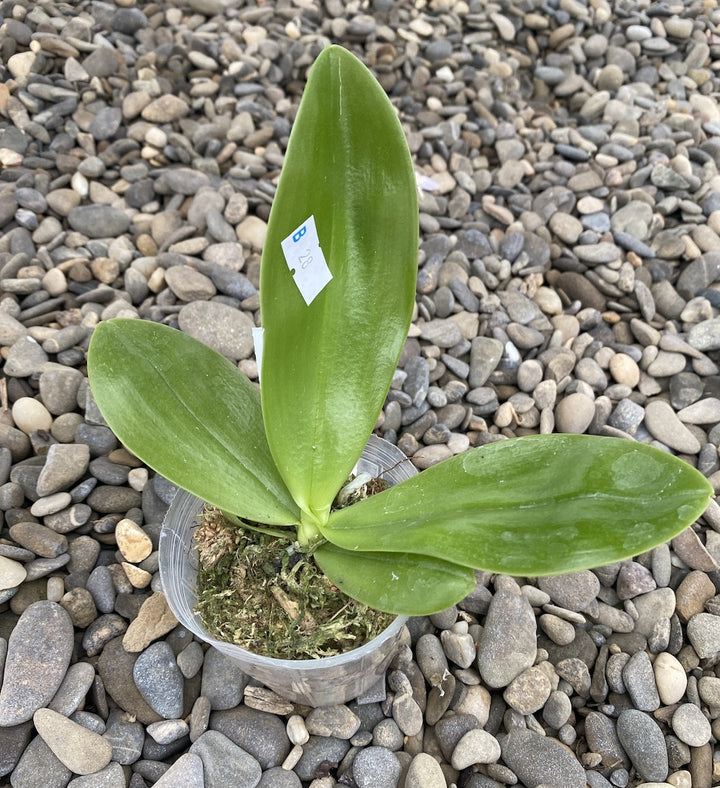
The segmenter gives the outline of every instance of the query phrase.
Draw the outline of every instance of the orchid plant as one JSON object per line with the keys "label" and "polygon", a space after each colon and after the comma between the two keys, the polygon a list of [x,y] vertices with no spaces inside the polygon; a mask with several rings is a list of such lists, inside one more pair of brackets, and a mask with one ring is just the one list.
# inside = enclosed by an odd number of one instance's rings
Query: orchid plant
{"label": "orchid plant", "polygon": [[332,583],[352,597],[379,610],[412,615],[433,613],[458,601],[475,587],[474,569],[525,576],[565,573],[627,558],[672,538],[703,513],[713,489],[695,468],[659,448],[628,440],[580,435],[540,435],[493,442],[442,461],[410,479],[341,509],[332,505],[364,449],[385,400],[413,315],[417,269],[418,213],[415,175],[402,128],[389,99],[368,70],[349,52],[334,45],[324,50],[313,65],[292,131],[272,210],[261,264],[260,295],[264,332],[260,391],[232,362],[176,329],[144,320],[114,319],[96,326],[87,357],[91,390],[106,422],[130,451],[164,477],[232,516],[237,523],[282,534],[311,556]]}

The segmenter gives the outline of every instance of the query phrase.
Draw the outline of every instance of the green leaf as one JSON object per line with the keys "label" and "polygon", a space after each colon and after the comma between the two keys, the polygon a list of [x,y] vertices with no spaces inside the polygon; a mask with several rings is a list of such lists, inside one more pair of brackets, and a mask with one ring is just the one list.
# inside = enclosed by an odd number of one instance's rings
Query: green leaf
{"label": "green leaf", "polygon": [[688,464],[657,448],[626,440],[576,435],[530,436],[489,444],[439,463],[415,477],[345,509],[334,512],[322,532],[329,541],[348,550],[402,552],[430,555],[470,567],[522,576],[557,574],[593,567],[639,554],[675,536],[702,514],[713,491],[707,480]]}
{"label": "green leaf", "polygon": [[[264,335],[262,370],[262,405],[269,443],[274,459],[296,501],[312,518],[325,519],[331,503],[364,448],[386,396],[411,320],[417,271],[418,216],[415,179],[408,148],[396,114],[385,93],[367,69],[348,51],[334,45],[321,53],[312,68],[293,129],[272,210],[262,259],[260,295]],[[281,242],[314,216],[320,245],[333,278],[309,305],[304,301],[284,258]]]}
{"label": "green leaf", "polygon": [[403,553],[351,552],[326,543],[317,550],[313,555],[323,573],[339,588],[349,596],[375,609],[402,615],[428,615],[451,606],[471,592],[476,584],[474,573],[471,569],[430,557]]}
{"label": "green leaf", "polygon": [[264,432],[258,390],[230,361],[203,344],[179,331],[150,321],[118,319],[101,323],[95,329],[88,353],[88,374],[92,393],[105,420],[123,444],[149,466],[179,486],[216,506],[252,520],[281,525],[298,523],[299,512],[273,463]]}

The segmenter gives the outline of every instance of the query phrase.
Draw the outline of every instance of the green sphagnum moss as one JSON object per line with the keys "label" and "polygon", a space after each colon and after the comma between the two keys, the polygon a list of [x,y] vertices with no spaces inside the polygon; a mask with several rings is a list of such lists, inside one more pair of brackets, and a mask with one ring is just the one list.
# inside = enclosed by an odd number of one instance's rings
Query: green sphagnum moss
{"label": "green sphagnum moss", "polygon": [[336,655],[360,646],[380,634],[395,618],[393,614],[382,613],[359,603],[342,593],[320,572],[312,558],[298,551],[292,541],[245,528],[229,521],[219,510],[207,507],[194,537],[199,559],[197,583],[198,601],[196,609],[206,627],[213,636],[264,656],[286,659],[309,659]]}

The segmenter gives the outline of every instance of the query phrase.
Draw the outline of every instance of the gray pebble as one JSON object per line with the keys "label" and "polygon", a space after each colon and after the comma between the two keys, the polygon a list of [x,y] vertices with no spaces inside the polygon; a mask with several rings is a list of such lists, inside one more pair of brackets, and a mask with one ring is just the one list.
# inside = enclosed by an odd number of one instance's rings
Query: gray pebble
{"label": "gray pebble", "polygon": [[119,763],[111,763],[104,768],[89,775],[76,777],[68,783],[68,788],[126,788],[125,776],[122,767]]}
{"label": "gray pebble", "polygon": [[575,757],[554,740],[530,730],[517,729],[510,732],[502,745],[502,755],[505,762],[525,785],[544,785],[550,788],[585,788],[585,771]]}
{"label": "gray pebble", "polygon": [[89,461],[89,449],[87,445],[81,444],[53,444],[49,448],[43,468],[38,478],[37,487],[37,493],[41,496],[50,495],[70,487],[83,476],[87,469]]}
{"label": "gray pebble", "polygon": [[638,651],[630,657],[623,670],[623,681],[636,709],[649,712],[654,711],[660,707],[660,703],[651,662],[645,651]]}
{"label": "gray pebble", "polygon": [[220,732],[232,742],[254,757],[263,769],[269,769],[282,764],[290,751],[290,744],[285,729],[285,723],[277,715],[244,706],[238,705],[237,707],[223,711],[214,711],[210,716],[210,728]]}
{"label": "gray pebble", "polygon": [[688,638],[698,656],[702,659],[716,659],[720,651],[720,616],[703,612],[693,616],[688,623],[687,628]]}
{"label": "gray pebble", "polygon": [[113,613],[108,613],[97,618],[91,625],[86,628],[82,640],[82,646],[88,656],[91,657],[96,656],[103,651],[105,645],[120,635],[124,634],[128,626],[127,621],[120,615]]}
{"label": "gray pebble", "polygon": [[569,696],[564,692],[557,690],[553,690],[550,695],[542,710],[542,716],[544,721],[552,728],[558,730],[567,723],[572,712],[572,705]]}
{"label": "gray pebble", "polygon": [[89,663],[79,662],[70,666],[61,684],[47,708],[69,717],[74,712],[79,708],[95,679],[95,670]]}
{"label": "gray pebble", "polygon": [[617,734],[621,744],[631,761],[634,767],[643,779],[650,782],[662,782],[666,779],[668,772],[668,757],[662,732],[652,717],[639,710],[630,709],[620,712],[617,723]]}
{"label": "gray pebble", "polygon": [[308,781],[314,779],[317,767],[323,762],[340,763],[350,747],[348,740],[318,736],[311,736],[309,740],[303,747],[303,754],[294,770],[300,779]]}
{"label": "gray pebble", "polygon": [[205,654],[200,643],[196,641],[193,641],[177,655],[177,660],[178,666],[186,679],[197,675],[203,664]]}
{"label": "gray pebble", "polygon": [[59,604],[48,601],[40,601],[28,606],[20,617],[9,638],[3,684],[0,693],[0,725],[7,727],[18,725],[31,719],[36,710],[46,705],[53,697],[63,681],[71,658],[74,642],[73,625],[67,613]]}
{"label": "gray pebble", "polygon": [[674,732],[679,739],[692,747],[702,747],[710,741],[712,732],[710,723],[699,707],[692,703],[686,703],[680,705],[673,714],[672,721],[672,727]]}
{"label": "gray pebble", "polygon": [[4,367],[5,374],[12,377],[24,378],[39,372],[42,367],[48,360],[48,356],[36,340],[28,336],[23,336],[13,343],[8,352]]}
{"label": "gray pebble", "polygon": [[86,585],[87,590],[91,593],[93,600],[98,609],[102,613],[110,613],[114,610],[116,593],[112,576],[108,567],[101,565],[92,570],[88,578]]}
{"label": "gray pebble", "polygon": [[655,438],[676,451],[692,454],[698,453],[701,447],[697,438],[685,427],[667,402],[657,399],[648,403],[645,409],[645,423],[650,434]]}
{"label": "gray pebble", "polygon": [[219,302],[197,301],[183,307],[179,316],[179,324],[184,332],[208,345],[222,354],[234,361],[249,357],[253,351],[252,330],[254,324],[246,314]]}
{"label": "gray pebble", "polygon": [[564,397],[558,402],[555,412],[555,421],[558,432],[574,434],[582,434],[587,430],[591,423],[595,414],[595,406],[591,398],[580,392],[576,392]]}
{"label": "gray pebble", "polygon": [[56,756],[40,736],[35,736],[25,749],[10,777],[12,785],[18,788],[65,788],[70,780],[72,773]]}
{"label": "gray pebble", "polygon": [[457,714],[453,716],[445,717],[437,722],[434,729],[442,752],[448,762],[450,761],[454,750],[460,740],[466,733],[479,727],[478,719],[473,714]]}
{"label": "gray pebble", "polygon": [[189,725],[183,720],[163,720],[155,723],[151,723],[147,728],[147,733],[159,744],[170,744],[179,740],[188,735],[189,731]]}
{"label": "gray pebble", "polygon": [[151,645],[139,655],[133,669],[133,676],[137,687],[143,697],[150,707],[160,715],[168,719],[178,718],[182,716],[183,706],[183,678],[178,667],[171,647],[164,641],[160,641]]}
{"label": "gray pebble", "polygon": [[478,337],[472,340],[470,358],[470,369],[468,380],[471,387],[476,388],[484,385],[490,375],[496,368],[502,356],[504,349],[503,343],[495,339],[484,337]]}
{"label": "gray pebble", "polygon": [[372,746],[359,751],[353,762],[353,777],[359,788],[395,788],[402,770],[401,766],[396,756],[384,747]]}
{"label": "gray pebble", "polygon": [[595,599],[600,588],[600,584],[596,575],[587,569],[576,573],[538,578],[538,587],[547,593],[556,604],[568,610],[575,611],[585,610]]}
{"label": "gray pebble", "polygon": [[241,669],[236,661],[212,646],[204,655],[205,668],[202,675],[201,694],[209,700],[213,710],[219,710],[230,709],[240,704],[249,678]]}
{"label": "gray pebble", "polygon": [[441,640],[444,652],[450,661],[462,668],[468,668],[474,661],[476,654],[475,642],[470,634],[448,630],[441,631]]}
{"label": "gray pebble", "polygon": [[630,763],[619,741],[615,724],[609,717],[598,712],[592,712],[586,716],[585,727],[588,746],[591,752],[598,753],[601,757],[602,767],[608,769],[620,764],[627,767]]}
{"label": "gray pebble", "polygon": [[240,788],[255,788],[260,780],[262,770],[259,763],[250,755],[219,732],[210,730],[204,733],[190,747],[188,753],[198,755],[202,761],[205,788],[224,788],[230,785]]}
{"label": "gray pebble", "polygon": [[618,574],[617,581],[617,592],[620,600],[630,599],[639,595],[653,591],[656,587],[656,583],[651,572],[645,566],[634,561],[628,561],[623,563]]}
{"label": "gray pebble", "polygon": [[114,761],[122,765],[131,765],[140,759],[145,738],[145,730],[140,722],[135,721],[132,716],[125,712],[114,710],[108,718],[106,729],[103,735],[112,745]]}
{"label": "gray pebble", "polygon": [[286,770],[281,767],[276,767],[263,772],[260,781],[256,788],[302,788],[302,784],[295,772]]}
{"label": "gray pebble", "polygon": [[428,634],[420,637],[416,645],[416,658],[420,669],[427,682],[431,687],[439,684],[448,669],[448,663],[440,640],[434,634]]}
{"label": "gray pebble", "polygon": [[533,664],[536,654],[536,625],[531,606],[525,597],[502,588],[494,594],[478,644],[478,668],[486,684],[494,689],[506,686],[525,669]]}
{"label": "gray pebble", "polygon": [[420,326],[420,337],[438,347],[443,348],[450,348],[460,343],[462,339],[461,330],[456,322],[449,320],[436,320],[429,321]]}
{"label": "gray pebble", "polygon": [[72,209],[68,216],[68,221],[73,229],[86,235],[90,238],[103,238],[120,236],[129,228],[130,218],[124,211],[107,205],[96,204],[94,205],[83,205]]}

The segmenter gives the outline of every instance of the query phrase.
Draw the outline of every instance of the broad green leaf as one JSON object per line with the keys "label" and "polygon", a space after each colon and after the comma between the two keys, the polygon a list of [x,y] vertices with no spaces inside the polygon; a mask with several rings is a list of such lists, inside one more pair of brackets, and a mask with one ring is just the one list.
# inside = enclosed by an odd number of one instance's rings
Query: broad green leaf
{"label": "broad green leaf", "polygon": [[688,464],[656,448],[627,440],[576,435],[528,436],[486,445],[437,464],[415,477],[345,509],[334,512],[322,532],[329,541],[348,550],[406,552],[430,555],[463,565],[501,573],[529,576],[563,573],[596,566],[630,557],[672,538],[702,514],[713,491],[707,480]]}
{"label": "broad green leaf", "polygon": [[[408,148],[393,107],[371,73],[348,51],[334,45],[321,53],[312,68],[293,129],[272,210],[262,259],[260,292],[264,339],[262,370],[262,404],[269,444],[275,461],[297,503],[313,518],[325,519],[331,503],[364,448],[382,406],[408,330],[413,307],[417,267],[418,216],[415,179]],[[286,262],[280,243],[310,219],[314,217],[320,245],[333,278],[308,306],[301,295]]]}
{"label": "broad green leaf", "polygon": [[92,393],[105,420],[124,445],[149,466],[179,486],[216,506],[252,520],[281,525],[298,523],[299,513],[273,462],[264,433],[259,394],[250,381],[224,357],[180,331],[150,321],[117,319],[101,323],[95,329],[88,353],[88,374]]}
{"label": "broad green leaf", "polygon": [[339,588],[349,596],[375,609],[402,615],[428,615],[451,606],[471,592],[476,584],[474,573],[471,569],[430,557],[405,553],[351,552],[326,543],[317,550],[313,555],[323,573]]}

